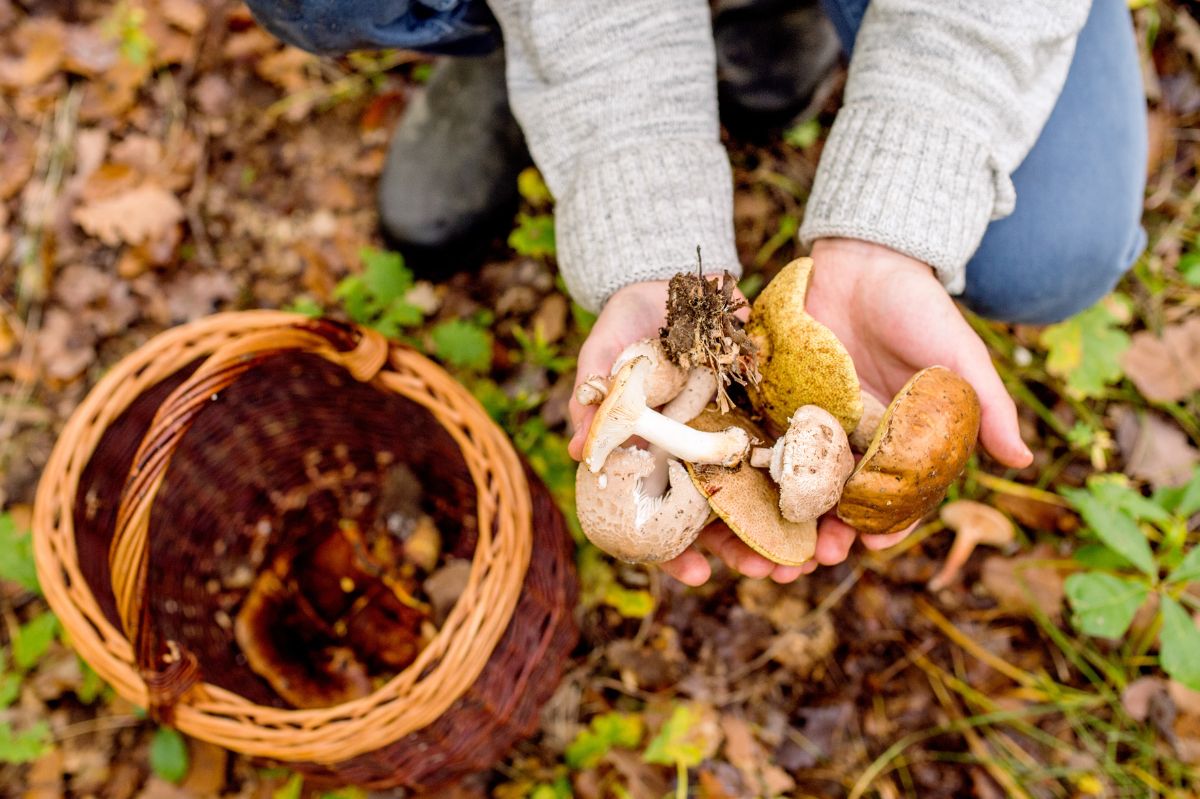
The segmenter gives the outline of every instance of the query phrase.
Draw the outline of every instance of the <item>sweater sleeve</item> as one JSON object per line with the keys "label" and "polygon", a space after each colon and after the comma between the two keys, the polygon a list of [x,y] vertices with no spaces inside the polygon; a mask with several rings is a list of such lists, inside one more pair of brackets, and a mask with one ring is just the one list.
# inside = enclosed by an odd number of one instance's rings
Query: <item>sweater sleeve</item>
{"label": "sweater sleeve", "polygon": [[706,269],[727,269],[739,275],[732,223],[732,178],[727,156],[720,143],[715,82],[715,55],[706,0],[489,0],[504,33],[510,101],[536,162],[556,200],[556,229],[559,266],[571,295],[584,307],[597,311],[614,291],[633,282],[669,278],[673,273],[695,268],[695,248],[700,245]]}
{"label": "sweater sleeve", "polygon": [[1034,144],[1062,89],[1073,55],[1077,36],[1086,20],[1091,0],[1007,0],[997,3],[968,0],[871,0],[855,44],[843,103],[823,152],[800,236],[807,243],[822,237],[850,237],[882,244],[932,265],[949,292],[959,294],[965,286],[965,265],[978,247],[989,221],[1011,214],[1017,200],[1010,176]]}

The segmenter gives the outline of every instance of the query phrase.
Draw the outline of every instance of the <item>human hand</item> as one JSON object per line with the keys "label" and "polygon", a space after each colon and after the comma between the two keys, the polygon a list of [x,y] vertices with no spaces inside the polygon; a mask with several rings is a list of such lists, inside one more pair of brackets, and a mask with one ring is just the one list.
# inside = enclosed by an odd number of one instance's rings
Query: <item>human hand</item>
{"label": "human hand", "polygon": [[[595,323],[579,354],[575,388],[592,374],[608,375],[612,364],[629,344],[648,337],[656,337],[665,321],[668,284],[665,280],[633,284],[621,289],[610,298]],[[704,529],[693,546],[674,559],[660,565],[667,574],[689,585],[701,585],[711,576],[711,568],[695,544],[702,545],[718,556],[731,568],[748,577],[760,578],[769,576],[778,582],[790,582],[800,577],[803,567],[777,565],[750,549],[723,523],[717,521]],[[596,410],[595,406],[582,406],[573,395],[568,406],[575,433],[569,445],[570,455],[577,460],[581,458],[586,436]],[[737,312],[745,320],[748,309]]]}
{"label": "human hand", "polygon": [[[989,454],[1001,463],[1018,469],[1030,465],[1033,456],[1020,437],[1015,404],[1003,386],[987,351],[928,265],[880,245],[852,239],[819,239],[812,248],[813,276],[805,301],[808,313],[833,331],[851,355],[863,389],[886,405],[916,371],[938,363],[958,373],[976,390],[981,406],[980,441]],[[857,532],[830,513],[820,521],[815,563],[805,570],[844,561]],[[893,546],[909,534],[911,530],[888,535],[862,535],[864,545],[871,550]]]}

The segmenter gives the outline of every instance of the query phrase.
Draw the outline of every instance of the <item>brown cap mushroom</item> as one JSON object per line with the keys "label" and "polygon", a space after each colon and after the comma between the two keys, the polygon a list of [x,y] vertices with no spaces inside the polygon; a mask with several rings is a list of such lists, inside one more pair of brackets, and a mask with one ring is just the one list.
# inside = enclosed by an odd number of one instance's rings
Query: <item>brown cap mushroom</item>
{"label": "brown cap mushroom", "polygon": [[[602,470],[596,475],[582,464],[577,470],[576,487],[576,505],[581,527],[590,541],[610,555],[629,562],[662,562],[676,557],[694,541],[710,515],[709,503],[692,483],[682,465],[673,459],[658,464],[653,453],[630,446],[616,449],[609,455]],[[645,489],[647,480],[659,469],[666,469],[669,486],[665,494],[648,493]]]}
{"label": "brown cap mushroom", "polygon": [[756,348],[761,381],[755,386],[748,386],[750,399],[756,411],[766,417],[768,432],[779,435],[787,428],[789,419],[796,409],[804,405],[816,405],[830,412],[848,433],[854,429],[862,413],[859,384],[853,362],[845,348],[831,331],[811,317],[803,307],[812,272],[812,259],[802,258],[790,263],[771,280],[754,302],[745,331]]}
{"label": "brown cap mushroom", "polygon": [[845,485],[837,510],[838,517],[863,533],[884,534],[901,531],[933,510],[962,471],[975,445],[980,423],[980,405],[971,385],[946,367],[934,366],[918,372],[901,390],[889,406],[869,447]]}
{"label": "brown cap mushroom", "polygon": [[614,378],[608,393],[593,419],[584,448],[583,461],[593,473],[599,472],[610,452],[636,434],[676,458],[691,463],[733,465],[742,460],[749,451],[750,440],[745,431],[735,426],[718,432],[703,433],[671,419],[647,406],[647,385],[653,374],[651,362],[642,355],[625,364]]}
{"label": "brown cap mushroom", "polygon": [[770,448],[755,448],[751,454],[751,466],[768,468],[772,478],[780,487],[780,511],[784,518],[794,522],[814,520],[837,504],[845,481],[855,467],[847,436],[836,418],[822,408],[807,404],[796,410],[790,420],[787,432]]}
{"label": "brown cap mushroom", "polygon": [[950,585],[967,561],[977,545],[984,544],[1001,547],[1012,543],[1016,538],[1014,524],[1002,513],[994,507],[971,500],[960,500],[944,504],[939,513],[942,523],[955,532],[954,542],[940,571],[927,584],[928,590],[935,592]]}
{"label": "brown cap mushroom", "polygon": [[[812,520],[798,523],[784,519],[779,510],[780,499],[779,490],[766,473],[743,462],[732,468],[688,464],[688,469],[698,488],[708,499],[709,505],[740,539],[757,552],[773,562],[788,565],[800,565],[813,557],[816,543],[816,521]],[[710,407],[689,424],[700,430],[716,430],[732,422],[745,431],[749,437],[760,439],[765,435],[745,414],[736,410],[725,415]]]}

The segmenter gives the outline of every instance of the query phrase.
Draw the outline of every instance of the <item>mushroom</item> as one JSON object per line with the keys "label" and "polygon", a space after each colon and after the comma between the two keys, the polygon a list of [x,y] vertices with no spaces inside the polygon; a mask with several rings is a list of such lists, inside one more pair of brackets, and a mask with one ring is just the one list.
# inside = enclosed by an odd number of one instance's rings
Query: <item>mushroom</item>
{"label": "mushroom", "polygon": [[843,484],[855,466],[847,436],[836,418],[818,406],[804,405],[792,415],[787,432],[770,448],[755,448],[751,453],[750,465],[759,468],[768,467],[772,479],[780,486],[780,511],[784,518],[794,522],[802,522],[815,519],[838,503]]}
{"label": "mushroom", "polygon": [[609,375],[614,377],[626,364],[639,357],[647,358],[652,366],[652,372],[647,381],[647,390],[646,405],[656,408],[665,404],[677,395],[683,387],[688,377],[688,371],[677,365],[668,358],[660,339],[656,338],[647,338],[635,342],[627,346],[613,363]]}
{"label": "mushroom", "polygon": [[856,426],[849,436],[849,442],[852,449],[857,452],[862,453],[867,450],[873,437],[881,422],[886,409],[884,405],[872,395],[862,390],[860,394],[863,407],[863,412]]}
{"label": "mushroom", "polygon": [[864,534],[884,534],[901,531],[934,509],[963,470],[976,442],[980,420],[980,408],[975,392],[966,381],[945,367],[933,366],[918,372],[901,390],[889,406],[866,452],[845,484],[837,509],[838,517]]}
{"label": "mushroom", "polygon": [[634,447],[616,448],[606,459],[603,470],[596,474],[582,464],[577,470],[576,485],[577,512],[584,534],[599,548],[620,559],[631,562],[662,562],[676,557],[694,541],[710,515],[709,503],[693,484],[681,464],[673,459],[666,462],[669,487],[665,494],[647,492],[644,481],[658,470],[654,453]]}
{"label": "mushroom", "polygon": [[587,377],[575,390],[575,398],[582,405],[586,406],[601,404],[608,391],[608,379],[599,374],[594,374]]}
{"label": "mushroom", "polygon": [[[780,491],[765,472],[743,461],[732,468],[709,465],[687,464],[694,483],[707,498],[709,505],[737,536],[751,548],[773,562],[786,565],[799,565],[811,559],[815,550],[817,531],[815,519],[797,523],[786,519],[780,514]],[[765,434],[743,413],[737,410],[723,415],[713,408],[708,408],[691,422],[691,426],[703,431],[717,430],[731,421],[753,438],[762,439]]]}
{"label": "mushroom", "polygon": [[960,500],[948,503],[941,508],[940,519],[949,528],[955,532],[955,539],[941,569],[927,584],[928,590],[935,592],[950,585],[967,561],[977,545],[984,544],[1001,547],[1012,543],[1015,539],[1015,529],[1013,523],[1000,511],[988,505],[970,500]]}
{"label": "mushroom", "polygon": [[804,405],[816,405],[830,412],[848,433],[855,429],[863,410],[859,384],[853,362],[845,348],[832,332],[809,315],[804,308],[805,296],[812,272],[812,259],[802,258],[790,263],[771,280],[754,302],[746,327],[746,333],[757,350],[758,368],[762,378],[757,385],[747,386],[754,409],[766,419],[768,432],[778,436],[782,434],[796,409]]}
{"label": "mushroom", "polygon": [[691,463],[733,465],[745,458],[750,446],[749,436],[740,428],[734,426],[718,432],[700,432],[647,407],[647,385],[653,373],[651,360],[639,355],[624,365],[614,378],[608,394],[595,415],[584,448],[584,462],[593,473],[599,472],[610,452],[632,436],[639,436],[677,458]]}

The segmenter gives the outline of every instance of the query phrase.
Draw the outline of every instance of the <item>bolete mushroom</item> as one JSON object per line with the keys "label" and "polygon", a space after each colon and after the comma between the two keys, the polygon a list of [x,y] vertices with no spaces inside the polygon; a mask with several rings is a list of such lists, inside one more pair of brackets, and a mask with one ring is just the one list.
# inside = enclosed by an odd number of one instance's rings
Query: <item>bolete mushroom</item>
{"label": "bolete mushroom", "polygon": [[750,464],[757,468],[767,467],[780,492],[779,507],[784,519],[795,522],[805,522],[815,519],[838,503],[844,482],[855,467],[848,439],[838,420],[825,410],[815,405],[805,405],[796,410],[789,421],[788,431],[770,448],[756,448],[752,450]]}
{"label": "bolete mushroom", "polygon": [[[713,510],[744,543],[773,562],[786,565],[799,565],[811,559],[815,550],[817,532],[816,521],[792,522],[781,516],[779,489],[764,471],[754,468],[747,462],[741,462],[732,468],[710,465],[687,464],[694,483],[707,498]],[[700,431],[718,430],[732,422],[752,438],[763,440],[764,434],[745,414],[737,410],[723,414],[710,407],[689,423]]]}
{"label": "bolete mushroom", "polygon": [[804,405],[816,405],[831,413],[848,433],[854,430],[862,413],[859,383],[852,359],[834,333],[811,317],[805,310],[805,297],[812,273],[812,259],[802,258],[790,263],[771,280],[754,302],[746,327],[746,333],[756,349],[761,380],[747,389],[755,411],[765,416],[768,432],[781,436],[795,410]]}
{"label": "bolete mushroom", "polygon": [[980,421],[980,405],[971,385],[946,367],[932,366],[915,374],[889,405],[869,447],[845,484],[836,515],[862,533],[885,534],[901,531],[934,509],[963,470],[976,442]]}
{"label": "bolete mushroom", "polygon": [[646,482],[661,466],[652,452],[634,447],[622,447],[614,450],[607,458],[598,475],[581,464],[577,470],[576,487],[577,512],[582,529],[590,541],[609,554],[622,560],[641,563],[662,562],[676,557],[694,541],[710,515],[709,503],[691,482],[685,469],[678,461],[668,460],[665,465],[669,487],[664,493],[646,491]]}
{"label": "bolete mushroom", "polygon": [[650,359],[639,355],[624,365],[613,379],[608,393],[593,419],[584,448],[583,461],[593,473],[599,472],[609,454],[628,439],[636,435],[661,448],[675,458],[691,463],[733,465],[744,459],[749,450],[750,440],[746,432],[735,426],[720,431],[702,432],[667,417],[647,406],[648,383],[653,373]]}

